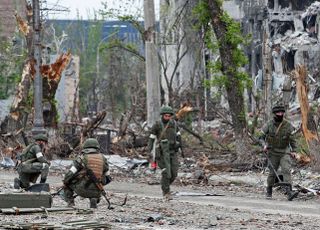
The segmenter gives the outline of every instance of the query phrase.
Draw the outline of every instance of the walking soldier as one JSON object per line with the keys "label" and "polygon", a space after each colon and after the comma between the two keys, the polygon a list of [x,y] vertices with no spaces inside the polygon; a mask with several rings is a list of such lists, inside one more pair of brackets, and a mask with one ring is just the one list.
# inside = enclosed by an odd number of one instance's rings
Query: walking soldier
{"label": "walking soldier", "polygon": [[270,171],[267,180],[267,190],[266,197],[271,199],[272,195],[272,189],[275,183],[276,178],[278,178],[277,171],[280,165],[283,178],[283,182],[288,183],[286,191],[288,200],[292,200],[298,194],[292,191],[292,183],[290,169],[291,171],[291,157],[295,157],[296,153],[296,142],[294,136],[294,128],[288,120],[284,119],[285,109],[283,105],[277,105],[272,108],[272,112],[274,116],[272,120],[268,121],[263,127],[261,136],[259,138],[261,143],[264,147],[263,151],[267,154],[269,165],[269,169]]}

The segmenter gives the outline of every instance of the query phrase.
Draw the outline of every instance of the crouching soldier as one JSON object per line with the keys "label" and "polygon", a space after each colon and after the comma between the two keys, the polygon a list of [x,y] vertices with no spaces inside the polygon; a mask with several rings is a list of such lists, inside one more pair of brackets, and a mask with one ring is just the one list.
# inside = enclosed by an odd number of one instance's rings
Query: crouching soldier
{"label": "crouching soldier", "polygon": [[47,136],[43,134],[39,134],[34,136],[35,142],[27,146],[23,151],[18,160],[17,171],[20,177],[14,179],[14,188],[17,189],[22,188],[26,189],[30,187],[30,183],[36,183],[38,177],[41,175],[40,183],[44,183],[46,182],[49,170],[50,162],[44,157],[43,153],[48,140]]}
{"label": "crouching soldier", "polygon": [[75,161],[74,159],[72,166],[66,174],[63,181],[64,185],[64,196],[66,201],[70,207],[74,206],[74,193],[82,197],[90,199],[90,208],[97,208],[97,204],[100,200],[103,190],[97,185],[105,185],[110,181],[109,176],[105,176],[109,168],[106,157],[100,153],[100,146],[96,138],[88,138],[84,143],[82,153]]}

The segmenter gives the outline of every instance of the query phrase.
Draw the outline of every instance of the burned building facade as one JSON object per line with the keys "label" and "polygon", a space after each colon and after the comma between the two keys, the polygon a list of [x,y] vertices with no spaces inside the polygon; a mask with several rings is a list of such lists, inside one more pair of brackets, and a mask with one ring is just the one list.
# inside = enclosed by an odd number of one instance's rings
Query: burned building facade
{"label": "burned building facade", "polygon": [[[266,113],[270,111],[272,104],[280,100],[288,107],[297,102],[294,92],[294,86],[292,81],[293,71],[297,65],[305,65],[310,76],[317,75],[320,59],[319,55],[320,47],[318,43],[320,37],[319,26],[320,16],[317,15],[320,10],[320,2],[308,0],[304,1],[292,0],[245,0],[241,2],[241,6],[244,13],[242,20],[243,29],[245,34],[252,34],[252,43],[246,50],[249,60],[248,71],[254,80],[255,86],[252,94],[261,92],[266,108]],[[250,100],[251,111],[255,109],[255,102],[251,99]],[[254,98],[251,94],[250,98]]]}

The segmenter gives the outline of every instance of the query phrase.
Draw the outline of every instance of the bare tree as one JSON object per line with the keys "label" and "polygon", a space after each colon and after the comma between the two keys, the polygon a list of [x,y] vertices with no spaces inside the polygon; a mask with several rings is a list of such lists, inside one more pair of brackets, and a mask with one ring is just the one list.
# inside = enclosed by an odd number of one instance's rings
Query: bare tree
{"label": "bare tree", "polygon": [[189,95],[197,95],[199,83],[202,82],[201,77],[203,77],[203,57],[202,59],[203,42],[201,38],[201,29],[194,27],[194,24],[197,20],[192,13],[193,9],[196,4],[196,1],[169,1],[161,0],[160,23],[160,54],[159,58],[162,69],[161,68],[162,80],[161,85],[165,95],[163,99],[170,105],[175,106],[182,104],[181,101],[182,94],[188,92]]}
{"label": "bare tree", "polygon": [[34,63],[32,46],[33,40],[33,31],[30,26],[32,22],[32,8],[30,3],[26,5],[27,16],[26,20],[22,19],[19,15],[15,15],[19,29],[24,36],[25,36],[27,49],[27,58],[24,64],[21,80],[17,87],[12,105],[10,109],[10,113],[5,119],[1,125],[2,132],[13,132],[21,128],[25,128],[30,110],[31,106],[28,101],[29,97],[28,96],[31,85],[32,75],[30,71]]}
{"label": "bare tree", "polygon": [[302,65],[298,65],[294,73],[296,81],[296,86],[301,112],[301,123],[302,131],[308,145],[309,150],[311,155],[313,159],[312,165],[314,170],[319,172],[320,170],[319,161],[320,163],[319,144],[319,137],[317,132],[317,128],[316,124],[314,120],[312,111],[309,106],[308,95],[308,91],[307,78],[308,76],[306,66]]}

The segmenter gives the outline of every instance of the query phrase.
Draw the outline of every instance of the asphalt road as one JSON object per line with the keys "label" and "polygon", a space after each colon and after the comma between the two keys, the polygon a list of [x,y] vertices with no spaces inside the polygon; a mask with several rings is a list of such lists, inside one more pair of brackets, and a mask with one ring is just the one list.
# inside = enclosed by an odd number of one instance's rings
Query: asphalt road
{"label": "asphalt road", "polygon": [[[304,200],[298,199],[290,202],[286,200],[284,196],[277,194],[273,200],[266,200],[262,191],[254,192],[234,192],[220,188],[201,189],[191,186],[172,186],[172,190],[184,195],[175,195],[173,200],[166,204],[161,203],[165,209],[172,209],[176,213],[184,207],[188,207],[188,210],[195,209],[204,216],[208,213],[221,213],[218,215],[223,215],[232,216],[236,215],[235,219],[239,221],[246,218],[251,219],[247,216],[254,216],[255,219],[266,220],[266,218],[270,219],[274,216],[290,216],[289,220],[296,221],[302,224],[301,228],[297,227],[293,229],[314,229],[314,223],[320,223],[320,216],[319,199],[315,198],[308,200]],[[113,181],[106,188],[109,193],[117,194],[118,198],[128,194],[128,206],[127,215],[122,212],[123,218],[129,218],[128,216],[139,215],[144,215],[145,210],[154,210],[162,199],[160,185],[151,185],[140,183],[136,183],[132,180],[128,181],[122,182]],[[0,185],[7,185],[11,183],[16,174],[11,171],[5,171],[1,170]],[[57,176],[49,175],[48,182],[53,188],[57,188],[62,185],[62,176]],[[199,224],[194,227],[168,226],[164,229],[202,229]],[[200,196],[199,194],[203,191],[214,194],[225,195],[223,196]],[[191,223],[197,223],[197,216],[192,214],[188,214],[195,218]],[[127,223],[118,229],[128,229],[123,226],[133,226]],[[184,192],[192,192],[193,196],[186,196]],[[177,214],[177,223],[182,217]],[[219,229],[238,229],[232,225],[234,227]],[[146,204],[153,206],[152,208],[146,208]],[[291,229],[284,226],[280,229]],[[133,211],[132,208],[135,208],[140,211]],[[181,226],[189,224],[182,222]],[[251,224],[249,229],[255,229]],[[162,229],[162,225],[157,228]],[[137,202],[140,206],[136,207]],[[172,214],[171,218],[176,217]],[[204,217],[210,219],[209,217]]]}

